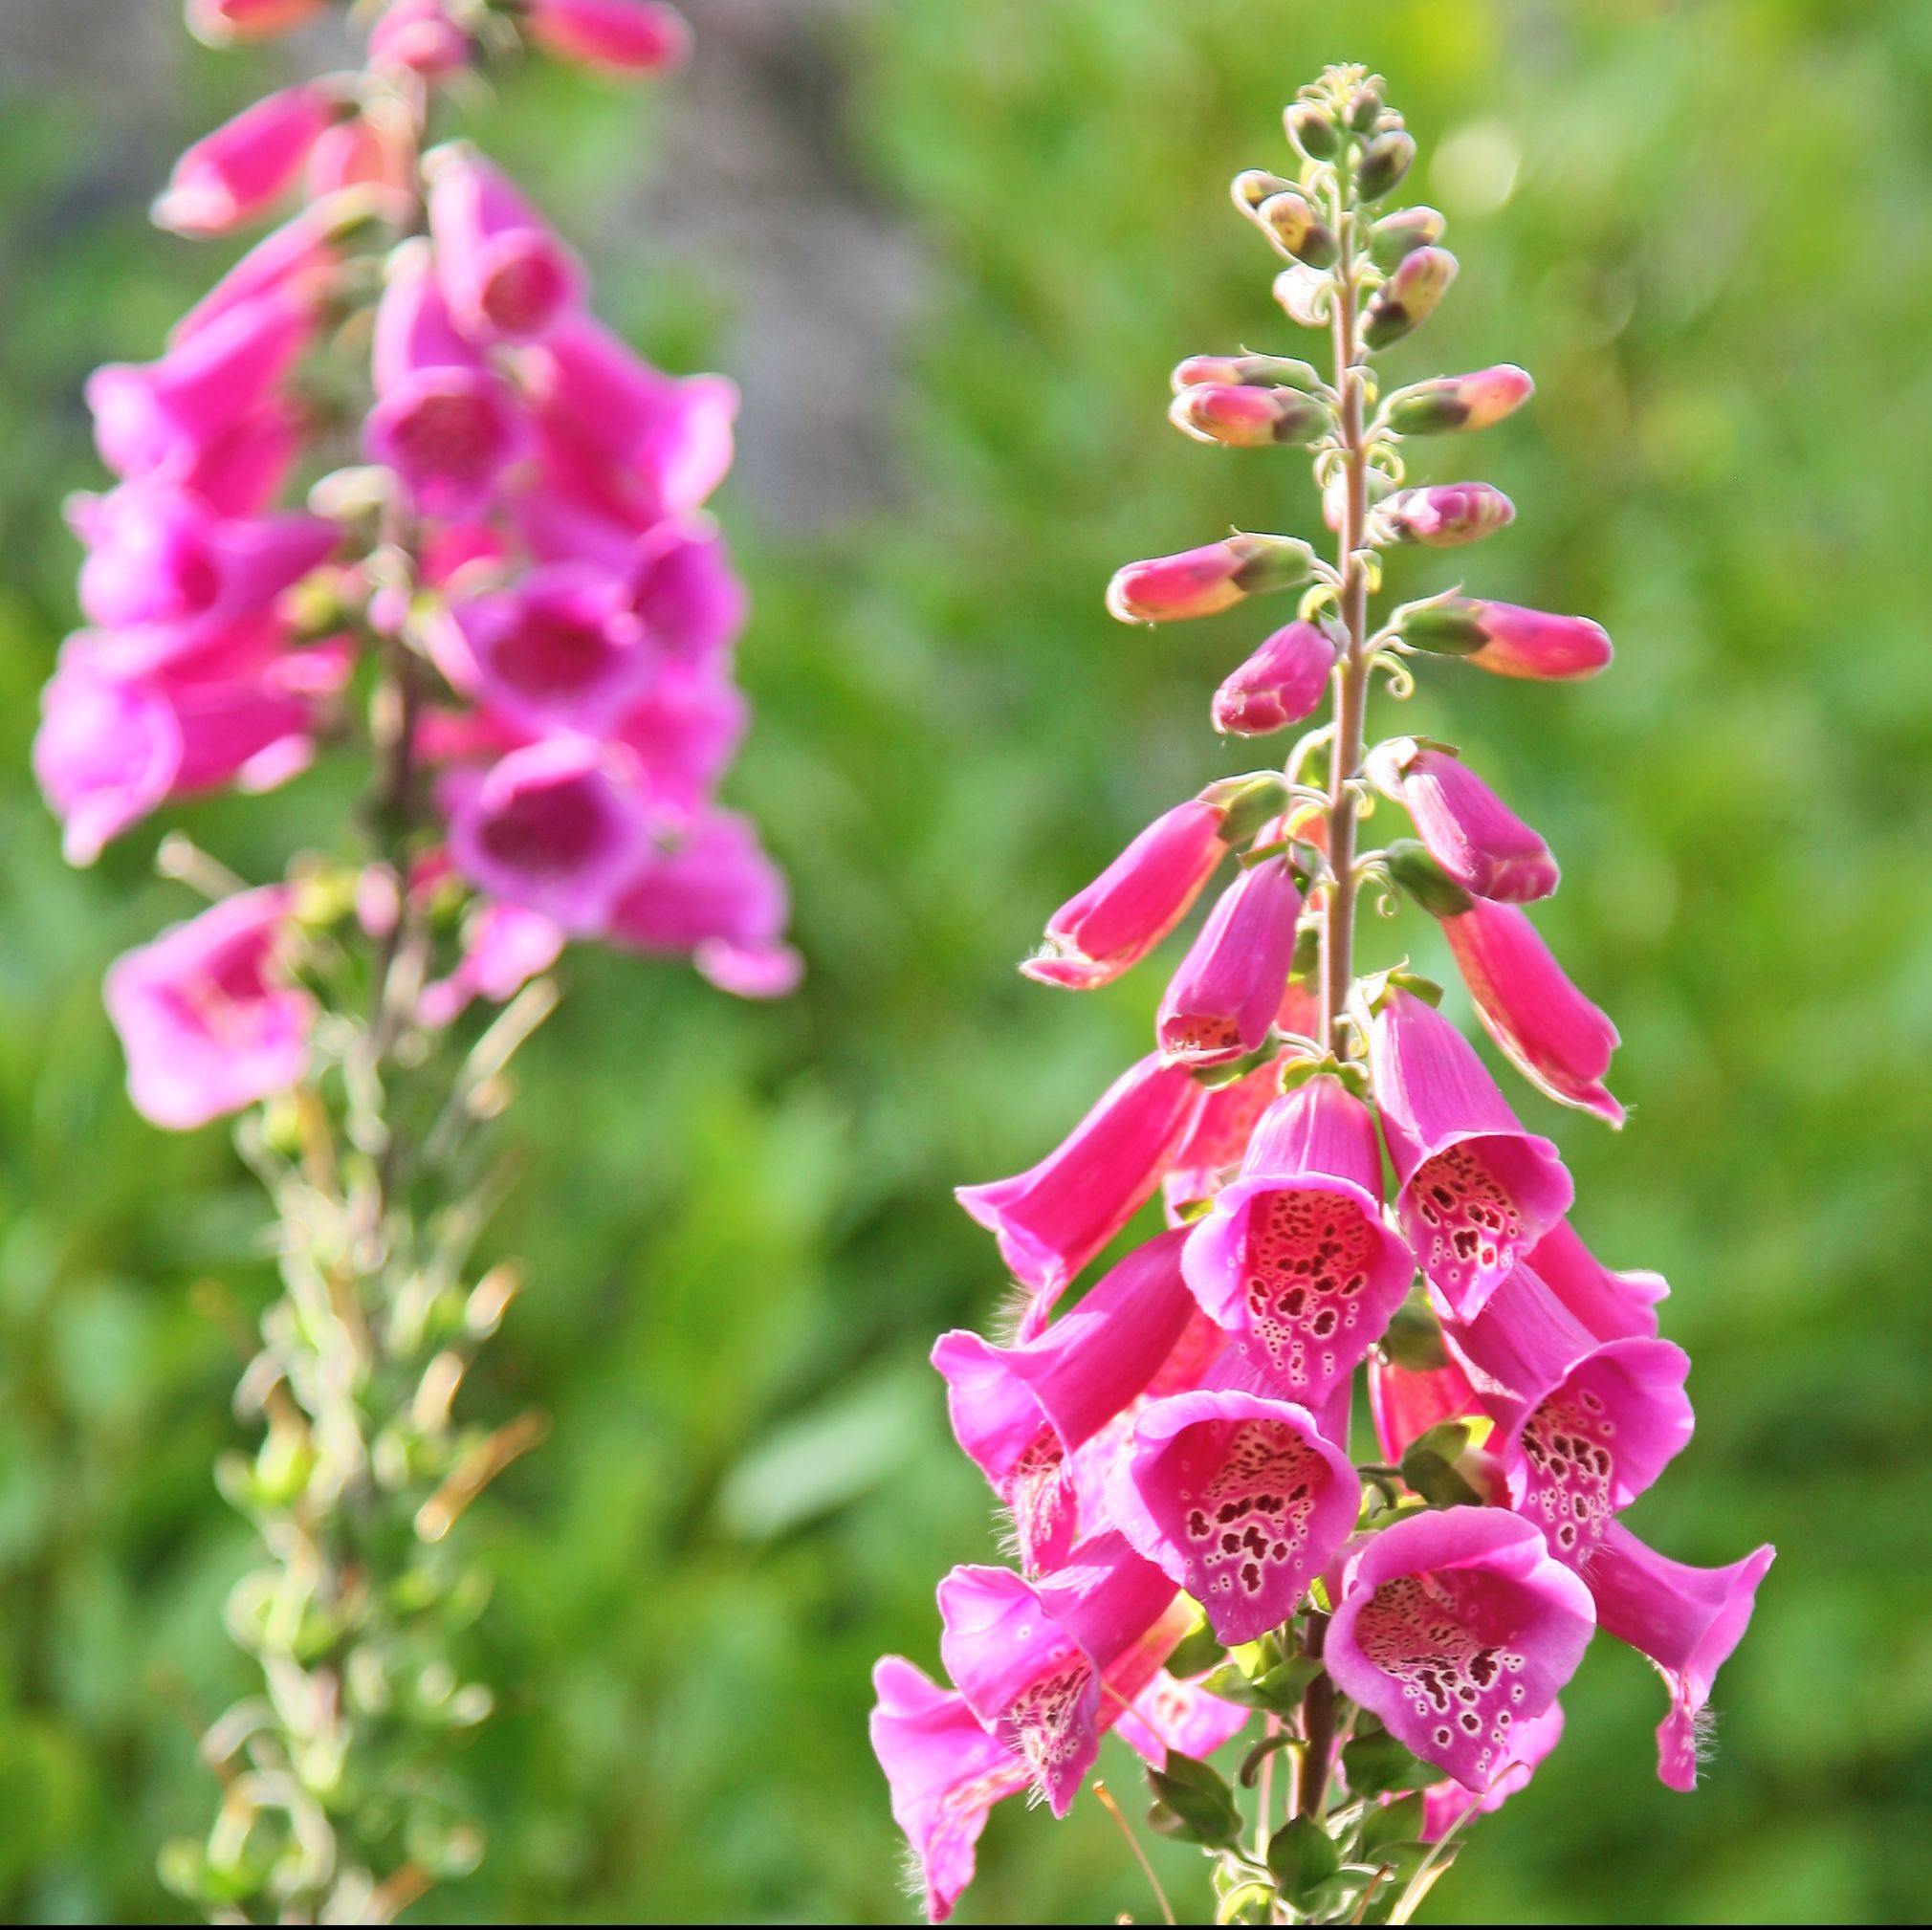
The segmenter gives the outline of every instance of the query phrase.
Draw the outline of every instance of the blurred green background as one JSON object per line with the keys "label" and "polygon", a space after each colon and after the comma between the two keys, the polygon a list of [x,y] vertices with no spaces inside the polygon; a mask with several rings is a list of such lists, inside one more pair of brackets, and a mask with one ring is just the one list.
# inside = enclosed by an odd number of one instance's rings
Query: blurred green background
{"label": "blurred green background", "polygon": [[[492,1837],[483,1871],[418,1906],[421,1919],[905,1919],[898,1844],[864,1735],[870,1660],[887,1648],[936,1664],[933,1582],[952,1561],[992,1558],[990,1498],[948,1440],[931,1338],[994,1309],[999,1269],[949,1190],[1036,1158],[1146,1039],[1159,973],[1079,1001],[1013,973],[1047,912],[1157,810],[1244,760],[1207,731],[1206,695],[1272,613],[1152,633],[1114,626],[1099,598],[1115,564],[1244,527],[1315,528],[1301,463],[1194,447],[1162,423],[1169,365],[1194,350],[1295,346],[1267,292],[1271,259],[1223,198],[1237,167],[1282,163],[1279,103],[1328,59],[1377,65],[1425,148],[1413,189],[1447,211],[1464,276],[1433,326],[1388,360],[1393,380],[1516,359],[1538,376],[1534,408],[1482,440],[1412,450],[1431,476],[1489,475],[1517,499],[1517,525],[1477,553],[1399,566],[1398,594],[1446,585],[1601,618],[1620,649],[1607,678],[1572,689],[1504,686],[1447,668],[1380,723],[1455,738],[1555,845],[1568,874],[1541,927],[1622,1026],[1623,1136],[1519,1094],[1573,1164],[1580,1228],[1608,1260],[1667,1272],[1666,1331],[1694,1353],[1699,1437],[1632,1524],[1684,1560],[1780,1544],[1750,1637],[1720,1680],[1721,1753],[1695,1797],[1671,1796],[1651,1774],[1661,1693],[1640,1659],[1603,1641],[1568,1695],[1569,1739],[1527,1793],[1486,1823],[1428,1908],[1436,1921],[1921,1921],[1932,1880],[1932,1575],[1921,1466],[1932,1425],[1932,7],[1803,0],[692,0],[702,51],[687,84],[649,101],[533,70],[466,115],[591,253],[607,313],[671,366],[725,365],[747,385],[740,473],[719,504],[757,596],[743,665],[759,718],[733,787],[791,869],[810,980],[785,1007],[737,1006],[681,972],[581,952],[507,1128],[530,1168],[494,1238],[532,1276],[469,1412],[542,1404],[557,1429],[474,1516],[498,1580],[486,1635],[505,1709],[466,1758]],[[237,1361],[189,1288],[217,1277],[250,1319],[271,1287],[254,1247],[263,1207],[220,1130],[167,1138],[133,1116],[97,992],[103,965],[187,904],[149,875],[153,825],[74,875],[24,771],[37,691],[74,610],[60,495],[98,479],[76,393],[95,362],[149,355],[217,257],[147,230],[143,208],[180,144],[326,44],[246,58],[188,49],[169,0],[6,0],[0,18],[0,1913],[10,1920],[176,1919],[152,1857],[212,1807],[193,1731],[245,1686],[218,1615],[250,1541],[210,1487]],[[1006,1804],[989,1828],[964,1920],[1106,1920],[1151,1905],[1118,1838],[1090,1801],[1063,1826]],[[320,775],[273,800],[183,813],[198,837],[252,876],[330,825],[340,790]],[[1370,943],[1433,957],[1429,932],[1373,926]],[[1205,1914],[1194,1859],[1162,1850],[1163,1867]]]}

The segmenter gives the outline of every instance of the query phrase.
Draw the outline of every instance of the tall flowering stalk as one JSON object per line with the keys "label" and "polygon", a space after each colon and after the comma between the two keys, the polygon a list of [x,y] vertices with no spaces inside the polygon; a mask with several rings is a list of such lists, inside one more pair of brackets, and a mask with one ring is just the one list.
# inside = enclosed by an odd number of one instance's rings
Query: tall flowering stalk
{"label": "tall flowering stalk", "polygon": [[[1211,714],[1223,735],[1262,736],[1329,710],[1275,771],[1220,780],[1162,817],[1053,918],[1029,976],[1074,990],[1109,983],[1176,927],[1228,857],[1234,869],[1161,999],[1153,1052],[1117,1081],[1057,1151],[1017,1178],[961,1190],[1020,1283],[1013,1342],[949,1333],[934,1351],[957,1436],[1011,1515],[1020,1568],[959,1568],[938,1590],[948,1690],[898,1656],[879,1664],[872,1734],[935,1921],[952,1910],[991,1802],[1026,1789],[1064,1814],[1114,1725],[1150,1762],[1153,1828],[1209,1851],[1220,1921],[1404,1922],[1447,1864],[1468,1818],[1520,1789],[1561,1734],[1560,1694],[1599,1626],[1654,1660],[1669,1698],[1658,1743],[1663,1782],[1692,1787],[1715,1674],[1744,1634],[1771,1549],[1710,1571],[1653,1552],[1616,1519],[1689,1439],[1685,1355],[1657,1334],[1660,1279],[1604,1267],[1569,1224],[1573,1190],[1556,1145],[1525,1129],[1430,986],[1400,964],[1363,971],[1355,952],[1358,899],[1401,888],[1439,920],[1482,1021],[1504,1054],[1547,1095],[1621,1124],[1606,1077],[1616,1031],[1564,975],[1522,908],[1557,888],[1549,849],[1446,744],[1369,732],[1374,678],[1406,696],[1424,659],[1460,657],[1497,675],[1564,681],[1602,669],[1612,649],[1595,624],[1451,593],[1372,617],[1389,548],[1464,545],[1508,523],[1513,506],[1486,483],[1410,484],[1407,440],[1489,427],[1528,399],[1530,377],[1509,364],[1384,391],[1374,360],[1424,322],[1457,274],[1435,209],[1387,208],[1416,148],[1374,77],[1339,67],[1304,91],[1284,116],[1296,174],[1242,173],[1234,201],[1286,260],[1274,288],[1286,316],[1324,344],[1325,366],[1273,352],[1193,357],[1175,371],[1172,420],[1204,443],[1310,449],[1334,560],[1294,537],[1244,533],[1119,571],[1108,603],[1125,622],[1186,619],[1299,588],[1300,609],[1221,684]],[[1169,1222],[1055,1317],[1056,1303],[1156,1193]],[[1378,801],[1405,810],[1416,835],[1365,850],[1360,834]],[[1351,1399],[1365,1383],[1380,1459],[1351,1460]],[[1200,1759],[1238,1733],[1253,1730],[1232,1781]]]}
{"label": "tall flowering stalk", "polygon": [[[223,236],[280,217],[177,326],[158,362],[99,369],[86,391],[114,488],[74,502],[86,628],[68,640],[46,695],[35,767],[77,864],[177,797],[280,785],[319,756],[360,760],[367,779],[353,823],[322,823],[281,879],[248,887],[175,832],[162,842],[163,867],[215,902],[114,965],[105,989],[140,1109],[175,1129],[240,1112],[239,1146],[273,1195],[283,1296],[266,1314],[237,1401],[263,1439],[221,1467],[222,1490],[259,1528],[269,1561],[234,1590],[227,1622],[262,1669],[261,1690],[215,1722],[203,1749],[224,1790],[212,1832],[165,1855],[167,1881],[222,1920],[384,1921],[481,1853],[451,1750],[491,1711],[491,1690],[462,1676],[461,1641],[487,1590],[456,1530],[467,1506],[544,1428],[536,1413],[494,1428],[456,1417],[462,1382],[518,1289],[513,1267],[474,1274],[472,1250],[501,1186],[481,1132],[509,1098],[504,1067],[557,998],[549,971],[572,938],[686,957],[728,991],[775,995],[792,982],[785,889],[749,824],[714,801],[747,719],[731,669],[745,597],[703,504],[731,463],[736,395],[728,381],[658,372],[590,317],[583,266],[510,182],[467,142],[431,139],[449,83],[525,45],[613,75],[660,73],[685,51],[679,16],[637,0],[363,0],[364,64],[273,94],[187,150],[156,206],[157,220],[186,236]],[[189,25],[216,43],[285,33],[319,10],[299,0],[189,0]]]}

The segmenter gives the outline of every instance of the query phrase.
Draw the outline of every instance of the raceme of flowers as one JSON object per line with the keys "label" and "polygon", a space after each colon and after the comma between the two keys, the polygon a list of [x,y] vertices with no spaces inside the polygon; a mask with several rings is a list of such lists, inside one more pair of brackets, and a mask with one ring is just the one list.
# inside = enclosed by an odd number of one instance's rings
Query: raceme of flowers
{"label": "raceme of flowers", "polygon": [[[1173,421],[1218,446],[1310,448],[1337,560],[1292,537],[1242,533],[1119,571],[1108,602],[1129,623],[1198,617],[1292,588],[1301,604],[1219,687],[1211,718],[1229,737],[1263,736],[1332,709],[1275,770],[1218,781],[1162,815],[1051,918],[1029,976],[1076,991],[1106,985],[1144,960],[1211,889],[1217,894],[1161,998],[1153,1047],[1034,1168],[960,1193],[1019,1284],[1012,1338],[949,1332],[933,1349],[956,1436],[1009,1515],[1018,1567],[958,1567],[937,1590],[946,1688],[899,1656],[879,1663],[872,1736],[934,1920],[967,1884],[989,1805],[1024,1790],[1064,1815],[1113,1726],[1152,1764],[1155,1827],[1213,1851],[1220,1921],[1404,1921],[1449,1858],[1452,1830],[1522,1787],[1561,1732],[1559,1696],[1598,1628],[1649,1656],[1665,1684],[1658,1773],[1674,1789],[1693,1787],[1715,1674],[1743,1635],[1770,1548],[1716,1570],[1685,1567],[1650,1548],[1618,1519],[1690,1439],[1685,1354],[1657,1333],[1660,1278],[1606,1267],[1571,1226],[1572,1184],[1557,1145],[1526,1129],[1428,985],[1402,966],[1355,970],[1354,917],[1361,891],[1403,889],[1438,919],[1480,1020],[1504,1056],[1544,1094],[1620,1126],[1624,1110],[1606,1084],[1616,1030],[1563,973],[1525,909],[1558,887],[1549,848],[1448,745],[1364,730],[1375,675],[1403,696],[1425,660],[1550,682],[1590,676],[1612,657],[1596,625],[1453,592],[1368,619],[1388,548],[1466,544],[1510,522],[1513,506],[1487,483],[1408,484],[1408,439],[1486,428],[1528,399],[1530,377],[1507,365],[1383,391],[1371,360],[1423,322],[1456,277],[1435,209],[1384,209],[1416,148],[1375,77],[1332,68],[1286,110],[1296,174],[1243,173],[1234,201],[1285,259],[1274,291],[1288,318],[1328,344],[1328,373],[1285,353],[1196,356],[1175,370]],[[1252,1845],[1232,1786],[1198,1759],[1258,1722],[1239,1784],[1262,1790]],[[1112,1240],[1157,1195],[1169,1223],[1061,1306]],[[1357,834],[1377,801],[1405,812],[1416,835],[1365,853]],[[1364,1377],[1381,1461],[1350,1460],[1350,1406]],[[1294,1766],[1288,1813],[1277,1825],[1269,1780],[1278,1754]]]}
{"label": "raceme of flowers", "polygon": [[[611,73],[656,73],[682,57],[686,33],[674,12],[638,0],[394,0],[374,18],[366,66],[277,91],[188,148],[155,208],[161,225],[198,239],[275,224],[174,328],[159,360],[99,369],[86,390],[112,489],[72,501],[86,627],[68,640],[46,693],[34,767],[78,865],[173,799],[276,787],[335,745],[369,747],[394,777],[384,809],[438,827],[398,878],[379,864],[332,889],[266,888],[219,905],[118,966],[109,988],[138,1105],[161,1125],[189,1127],[287,1087],[303,1072],[312,1005],[300,983],[329,928],[349,907],[382,938],[409,900],[451,955],[426,963],[412,1021],[446,1026],[472,998],[503,1000],[575,937],[691,958],[719,986],[753,997],[783,992],[795,977],[784,887],[749,823],[714,799],[748,721],[731,665],[747,601],[704,503],[730,468],[736,392],[726,379],[664,375],[593,318],[583,265],[495,166],[463,141],[421,148],[435,90],[519,33],[537,49]],[[216,42],[285,32],[318,10],[298,0],[191,0],[189,24]],[[386,661],[400,673],[360,728],[371,669]]]}

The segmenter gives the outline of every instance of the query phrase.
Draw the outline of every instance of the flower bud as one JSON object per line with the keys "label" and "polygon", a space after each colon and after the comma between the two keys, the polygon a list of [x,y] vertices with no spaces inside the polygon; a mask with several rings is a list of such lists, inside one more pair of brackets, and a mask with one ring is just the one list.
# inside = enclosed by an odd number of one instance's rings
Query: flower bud
{"label": "flower bud", "polygon": [[1309,203],[1299,193],[1291,190],[1274,194],[1257,209],[1257,217],[1286,252],[1315,269],[1326,269],[1338,259],[1341,247],[1333,230],[1321,220]]}
{"label": "flower bud", "polygon": [[1284,128],[1290,143],[1308,158],[1320,160],[1331,159],[1340,152],[1341,141],[1340,130],[1328,110],[1315,101],[1298,101],[1284,110]]}
{"label": "flower bud", "polygon": [[1395,627],[1400,640],[1410,647],[1429,653],[1466,657],[1473,665],[1496,674],[1534,680],[1573,680],[1595,674],[1612,661],[1612,644],[1603,629],[1590,619],[1547,613],[1504,603],[1455,597],[1410,606],[1396,613]]}
{"label": "flower bud", "polygon": [[1438,244],[1447,225],[1443,216],[1431,207],[1419,206],[1395,211],[1376,222],[1370,232],[1369,250],[1372,262],[1385,270],[1393,270],[1404,257],[1418,249]]}
{"label": "flower bud", "polygon": [[1413,137],[1399,127],[1375,136],[1365,144],[1357,167],[1356,183],[1359,198],[1365,203],[1379,200],[1394,188],[1407,173],[1416,156],[1416,146]]}
{"label": "flower bud", "polygon": [[1440,378],[1415,384],[1391,397],[1386,408],[1389,426],[1404,435],[1484,428],[1511,414],[1533,394],[1534,384],[1527,372],[1512,364],[1503,364],[1469,375]]}
{"label": "flower bud", "polygon": [[1236,176],[1231,184],[1231,194],[1237,208],[1244,214],[1255,217],[1262,204],[1274,196],[1294,187],[1294,183],[1268,170],[1248,169]]}
{"label": "flower bud", "polygon": [[1273,296],[1292,320],[1304,327],[1325,329],[1328,326],[1332,287],[1328,276],[1296,262],[1278,274],[1272,286]]}
{"label": "flower bud", "polygon": [[1332,639],[1314,624],[1297,621],[1274,632],[1222,683],[1214,699],[1212,713],[1215,729],[1224,735],[1250,736],[1276,732],[1311,714],[1325,691],[1337,652]]}
{"label": "flower bud", "polygon": [[1363,326],[1363,338],[1371,349],[1384,348],[1410,333],[1432,314],[1457,276],[1458,263],[1452,253],[1435,247],[1419,247],[1406,255],[1370,303]]}
{"label": "flower bud", "polygon": [[1310,443],[1331,427],[1334,420],[1324,404],[1291,389],[1271,389],[1255,386],[1196,385],[1177,394],[1168,413],[1176,427],[1198,441],[1240,447]]}
{"label": "flower bud", "polygon": [[320,11],[326,0],[187,0],[187,22],[191,33],[212,47],[268,38],[290,33]]}
{"label": "flower bud", "polygon": [[1504,494],[1486,483],[1461,483],[1398,491],[1373,512],[1375,537],[1379,541],[1415,542],[1433,547],[1450,547],[1475,541],[1512,521],[1514,507]]}
{"label": "flower bud", "polygon": [[1233,849],[1246,844],[1285,809],[1288,800],[1286,780],[1279,771],[1260,771],[1218,780],[1206,787],[1198,796],[1221,813],[1218,835],[1223,844]]}
{"label": "flower bud", "polygon": [[1380,91],[1372,85],[1356,89],[1349,99],[1346,117],[1347,125],[1353,132],[1367,134],[1374,131],[1384,104]]}
{"label": "flower bud", "polygon": [[1226,539],[1174,556],[1132,563],[1116,572],[1108,591],[1108,608],[1119,621],[1154,623],[1204,616],[1232,606],[1250,595],[1295,586],[1306,581],[1312,564],[1312,551],[1306,542],[1287,537],[1240,534]]}
{"label": "flower bud", "polygon": [[1284,387],[1312,394],[1324,388],[1321,377],[1309,363],[1296,359],[1261,355],[1246,355],[1236,357],[1195,356],[1184,360],[1175,370],[1171,382],[1175,394],[1201,385]]}
{"label": "flower bud", "polygon": [[1413,839],[1394,840],[1383,850],[1383,858],[1395,884],[1423,910],[1438,919],[1452,918],[1467,911],[1474,901],[1472,894],[1454,882],[1422,844]]}

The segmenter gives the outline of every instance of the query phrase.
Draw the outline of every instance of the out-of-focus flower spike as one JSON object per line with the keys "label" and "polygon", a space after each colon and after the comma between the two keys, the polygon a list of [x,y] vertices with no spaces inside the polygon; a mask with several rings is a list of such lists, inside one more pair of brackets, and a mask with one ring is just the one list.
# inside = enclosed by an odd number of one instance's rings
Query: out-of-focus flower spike
{"label": "out-of-focus flower spike", "polygon": [[336,90],[325,83],[308,82],[281,91],[254,104],[186,150],[176,164],[167,187],[155,204],[153,217],[158,225],[192,238],[226,233],[256,215],[295,184],[317,140],[344,110]]}
{"label": "out-of-focus flower spike", "polygon": [[468,67],[473,51],[470,35],[442,0],[392,0],[371,29],[369,40],[369,66],[374,73],[405,71],[428,81],[440,81]]}

